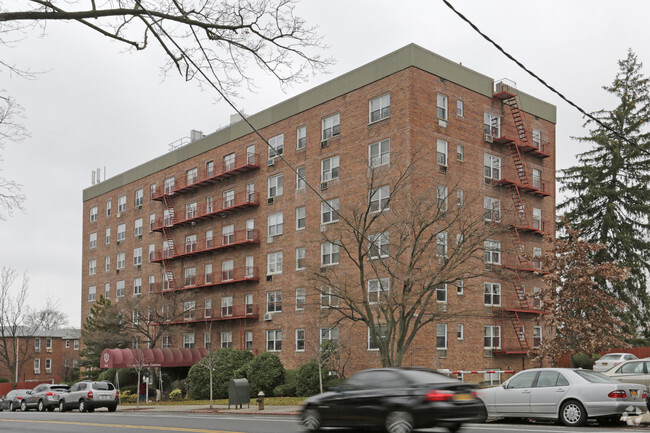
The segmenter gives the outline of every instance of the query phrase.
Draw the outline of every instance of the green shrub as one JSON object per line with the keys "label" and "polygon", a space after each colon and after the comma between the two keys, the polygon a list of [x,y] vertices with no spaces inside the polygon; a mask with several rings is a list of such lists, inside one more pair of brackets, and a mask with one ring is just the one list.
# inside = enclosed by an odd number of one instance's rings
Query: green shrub
{"label": "green shrub", "polygon": [[297,379],[296,394],[301,397],[314,395],[319,393],[320,389],[318,373],[318,364],[316,360],[312,360],[299,367],[297,374]]}
{"label": "green shrub", "polygon": [[297,375],[298,369],[294,369],[292,370],[286,370],[285,372],[284,383],[278,386],[273,389],[273,396],[282,397],[296,397]]}
{"label": "green shrub", "polygon": [[600,358],[600,355],[590,356],[583,353],[580,353],[573,356],[573,363],[576,368],[591,369],[593,368],[593,364],[596,360]]}
{"label": "green shrub", "polygon": [[0,377],[0,383],[8,383],[9,381],[9,379],[2,377]]}
{"label": "green shrub", "polygon": [[127,390],[121,390],[120,393],[120,399],[121,403],[136,403],[137,395],[138,394],[134,394]]}
{"label": "green shrub", "polygon": [[274,388],[282,383],[285,375],[285,370],[278,356],[270,352],[263,352],[249,362],[244,369],[247,380],[248,379],[251,389],[251,396],[256,396],[259,391],[263,391],[266,396],[272,396]]}
{"label": "green shrub", "polygon": [[181,390],[179,389],[175,389],[171,391],[169,395],[169,400],[172,401],[182,401],[183,399],[183,394]]}
{"label": "green shrub", "polygon": [[245,365],[254,357],[250,351],[244,351],[225,348],[214,351],[209,354],[198,363],[191,367],[188,375],[189,393],[190,397],[194,399],[209,399],[210,379],[208,366],[211,362],[213,370],[213,398],[228,398],[228,386],[229,380],[236,377],[235,372]]}

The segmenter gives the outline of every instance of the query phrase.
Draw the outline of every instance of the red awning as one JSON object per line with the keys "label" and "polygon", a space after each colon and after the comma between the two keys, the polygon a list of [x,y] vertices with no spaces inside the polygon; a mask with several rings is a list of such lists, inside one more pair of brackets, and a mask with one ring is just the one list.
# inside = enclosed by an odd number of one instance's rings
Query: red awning
{"label": "red awning", "polygon": [[176,367],[191,366],[202,359],[209,352],[204,348],[199,348],[190,349],[186,348],[162,349],[158,348],[150,349],[132,349],[105,349],[102,353],[100,364],[100,368],[122,368],[145,367]]}

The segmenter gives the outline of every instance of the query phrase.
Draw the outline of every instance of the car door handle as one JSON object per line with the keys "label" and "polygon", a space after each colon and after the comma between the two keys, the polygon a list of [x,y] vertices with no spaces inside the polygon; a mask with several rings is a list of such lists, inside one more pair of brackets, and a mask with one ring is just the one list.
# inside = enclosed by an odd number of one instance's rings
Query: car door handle
{"label": "car door handle", "polygon": [[525,390],[527,391],[522,391],[522,394],[528,394],[532,391],[529,390]]}
{"label": "car door handle", "polygon": [[557,391],[555,392],[565,392],[565,390],[561,388],[559,388],[555,390]]}

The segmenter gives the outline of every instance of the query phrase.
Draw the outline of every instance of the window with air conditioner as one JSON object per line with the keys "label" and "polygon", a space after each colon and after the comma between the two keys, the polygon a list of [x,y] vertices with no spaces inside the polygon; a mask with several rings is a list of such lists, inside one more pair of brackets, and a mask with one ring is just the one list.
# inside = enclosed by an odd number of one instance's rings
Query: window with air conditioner
{"label": "window with air conditioner", "polygon": [[269,153],[268,155],[269,159],[275,158],[277,155],[282,155],[284,150],[284,135],[280,133],[280,135],[273,137],[269,139]]}
{"label": "window with air conditioner", "polygon": [[280,196],[283,194],[283,174],[277,174],[279,175],[272,176],[268,178],[268,198],[272,198]]}
{"label": "window with air conditioner", "polygon": [[321,224],[327,224],[339,221],[339,198],[331,199],[325,202],[321,202]]}
{"label": "window with air conditioner", "polygon": [[267,293],[267,312],[272,313],[282,312],[282,291],[272,291]]}
{"label": "window with air conditioner", "polygon": [[96,206],[94,206],[90,208],[90,222],[96,222],[97,220],[98,211],[98,207]]}
{"label": "window with air conditioner", "polygon": [[442,94],[438,93],[437,96],[437,117],[439,120],[448,121],[448,99],[447,95]]}
{"label": "window with air conditioner", "polygon": [[135,191],[134,203],[135,207],[140,207],[143,205],[144,195],[144,191],[143,189],[139,189]]}
{"label": "window with air conditioner", "polygon": [[339,154],[331,157],[321,160],[321,182],[327,182],[339,178]]}
{"label": "window with air conditioner", "polygon": [[332,137],[340,134],[340,117],[339,112],[323,119],[322,122],[322,140],[326,140]]}
{"label": "window with air conditioner", "polygon": [[491,113],[484,112],[484,134],[494,137],[500,137],[501,135],[500,131],[501,121],[500,117]]}
{"label": "window with air conditioner", "polygon": [[118,213],[122,213],[126,211],[126,207],[127,199],[126,195],[125,195],[118,197]]}

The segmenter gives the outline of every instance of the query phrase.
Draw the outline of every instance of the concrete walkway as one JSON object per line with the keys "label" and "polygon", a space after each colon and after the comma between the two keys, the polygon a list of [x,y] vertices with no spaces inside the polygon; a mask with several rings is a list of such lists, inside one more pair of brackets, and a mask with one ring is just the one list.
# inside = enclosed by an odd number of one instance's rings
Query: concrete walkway
{"label": "concrete walkway", "polygon": [[259,410],[257,405],[248,407],[246,404],[241,409],[231,405],[229,410],[228,405],[213,405],[212,411],[208,405],[166,405],[142,404],[139,409],[134,405],[119,405],[117,410],[125,412],[133,411],[150,412],[174,412],[197,413],[239,414],[258,415],[274,415],[295,416],[300,413],[301,406],[265,406],[265,410]]}

